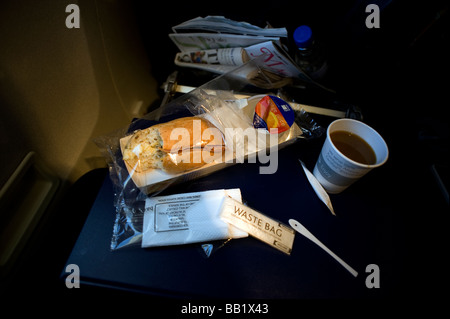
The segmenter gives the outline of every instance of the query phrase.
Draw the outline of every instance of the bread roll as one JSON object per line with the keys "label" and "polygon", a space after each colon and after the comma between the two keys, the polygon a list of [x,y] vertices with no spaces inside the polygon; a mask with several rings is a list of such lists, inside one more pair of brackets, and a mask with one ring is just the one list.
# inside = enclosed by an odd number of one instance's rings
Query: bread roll
{"label": "bread roll", "polygon": [[224,146],[222,134],[218,129],[205,119],[197,117],[184,117],[165,123],[158,124],[134,133],[125,147],[123,154],[124,161],[133,169],[140,174],[152,169],[161,169],[169,173],[180,173],[200,167],[213,160],[222,156]]}

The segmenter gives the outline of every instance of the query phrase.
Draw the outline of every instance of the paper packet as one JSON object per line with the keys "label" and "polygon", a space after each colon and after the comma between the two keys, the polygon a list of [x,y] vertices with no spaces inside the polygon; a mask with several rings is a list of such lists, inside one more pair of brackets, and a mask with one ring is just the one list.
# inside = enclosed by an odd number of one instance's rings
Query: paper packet
{"label": "paper packet", "polygon": [[220,210],[224,199],[230,197],[234,198],[238,202],[242,202],[240,189],[223,189],[200,192],[150,197],[146,199],[143,227],[142,248],[148,247],[178,245],[219,240],[234,238],[239,238],[248,237],[247,233],[227,223],[220,218]]}

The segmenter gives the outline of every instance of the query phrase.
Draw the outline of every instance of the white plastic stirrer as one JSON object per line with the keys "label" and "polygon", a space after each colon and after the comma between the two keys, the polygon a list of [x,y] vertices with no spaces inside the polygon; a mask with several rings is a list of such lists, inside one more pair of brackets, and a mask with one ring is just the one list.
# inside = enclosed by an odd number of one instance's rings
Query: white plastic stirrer
{"label": "white plastic stirrer", "polygon": [[309,239],[320,247],[333,257],[336,260],[344,267],[355,277],[359,274],[356,271],[340,258],[329,249],[319,240],[301,224],[296,220],[290,218],[289,223],[291,227],[304,236]]}

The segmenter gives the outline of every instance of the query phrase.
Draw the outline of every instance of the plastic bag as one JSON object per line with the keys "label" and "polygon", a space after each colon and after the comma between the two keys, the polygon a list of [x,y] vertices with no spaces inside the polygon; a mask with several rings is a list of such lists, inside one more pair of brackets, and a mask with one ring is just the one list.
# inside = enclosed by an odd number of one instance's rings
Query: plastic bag
{"label": "plastic bag", "polygon": [[[107,161],[112,182],[114,186],[114,204],[116,215],[110,249],[114,250],[141,243],[143,219],[145,211],[145,202],[148,197],[157,195],[171,185],[208,175],[227,166],[246,161],[255,162],[257,158],[263,163],[267,163],[268,158],[267,151],[273,152],[295,141],[309,132],[309,128],[301,128],[295,123],[287,130],[279,134],[271,134],[266,130],[253,128],[254,107],[245,102],[249,96],[243,97],[239,92],[250,94],[260,94],[267,91],[261,88],[277,88],[280,82],[273,83],[274,77],[267,77],[267,71],[260,68],[260,58],[251,61],[238,68],[207,83],[149,114],[130,123],[129,127],[118,130],[110,134],[98,137],[94,140]],[[186,117],[191,120],[206,121],[212,129],[218,131],[220,136],[214,135],[214,139],[203,138],[203,132],[196,143],[189,139],[188,152],[194,150],[201,151],[201,156],[215,153],[210,161],[192,169],[178,171],[174,173],[155,168],[148,169],[139,159],[130,160],[130,155],[143,153],[152,143],[131,145],[130,139],[142,139],[144,135],[154,137],[151,127]],[[171,164],[178,165],[177,154],[186,150],[181,142],[175,152],[164,150],[162,156],[176,159]],[[270,173],[267,167],[261,166],[260,173]],[[194,155],[190,154],[185,159],[192,160]],[[183,127],[190,133],[189,128]]]}

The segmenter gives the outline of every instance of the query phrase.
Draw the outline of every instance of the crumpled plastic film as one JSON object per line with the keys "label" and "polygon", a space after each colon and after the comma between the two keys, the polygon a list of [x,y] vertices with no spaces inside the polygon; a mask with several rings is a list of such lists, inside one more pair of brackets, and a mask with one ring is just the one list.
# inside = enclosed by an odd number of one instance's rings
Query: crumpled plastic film
{"label": "crumpled plastic film", "polygon": [[[246,105],[243,93],[253,95],[264,93],[274,94],[270,90],[279,86],[273,81],[278,81],[278,77],[268,77],[266,72],[261,67],[260,58],[251,61],[237,68],[233,71],[223,75],[176,99],[161,108],[131,122],[129,126],[99,137],[94,140],[107,162],[114,189],[114,205],[116,213],[111,242],[111,249],[114,250],[133,245],[141,244],[143,219],[146,198],[160,194],[172,185],[208,175],[229,165],[233,165],[240,162],[236,160],[236,150],[245,149],[245,158],[251,150],[265,150],[269,144],[253,145],[248,141],[238,147],[241,140],[238,133],[247,130],[254,130],[252,123],[253,112]],[[161,123],[165,123],[183,117],[199,117],[208,121],[222,133],[224,141],[224,155],[219,162],[209,163],[202,167],[177,174],[168,174],[155,169],[149,174],[137,171],[125,163],[123,154],[126,143],[135,133]],[[286,144],[308,134],[314,137],[310,132],[319,128],[309,125],[304,128],[294,125],[289,130],[274,136],[278,142],[277,146]],[[265,140],[268,144],[270,134],[258,131],[256,141]],[[265,81],[264,85],[260,81]]]}

